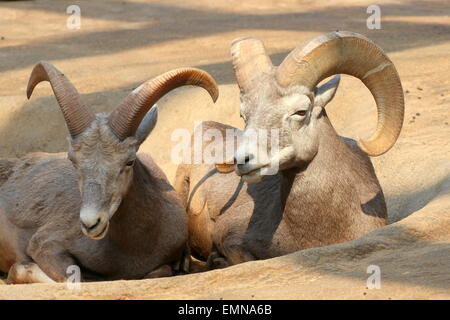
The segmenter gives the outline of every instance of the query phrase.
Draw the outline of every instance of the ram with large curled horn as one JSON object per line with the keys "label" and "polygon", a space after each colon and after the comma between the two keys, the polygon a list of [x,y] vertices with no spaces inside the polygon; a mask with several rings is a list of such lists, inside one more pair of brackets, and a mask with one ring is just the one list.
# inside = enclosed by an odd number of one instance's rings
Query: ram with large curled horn
{"label": "ram with large curled horn", "polygon": [[[215,167],[180,165],[175,187],[187,208],[190,245],[195,255],[208,261],[211,268],[252,260],[269,258],[308,248],[349,241],[386,224],[387,212],[384,196],[369,157],[381,155],[392,147],[399,135],[403,123],[404,103],[401,83],[393,63],[378,46],[363,36],[352,32],[335,32],[318,36],[301,44],[292,51],[278,67],[273,66],[262,42],[258,38],[248,37],[236,39],[231,46],[232,60],[241,94],[241,115],[246,124],[244,131],[234,129],[241,138],[233,158]],[[376,131],[370,139],[357,141],[337,135],[324,108],[333,98],[340,80],[339,74],[347,74],[359,78],[372,93],[378,109],[378,123]],[[265,131],[267,137],[277,134],[278,144],[265,143],[268,149],[265,157],[260,154],[261,140],[251,140],[251,133]],[[224,131],[234,128],[215,122],[205,122],[197,130],[217,129]],[[318,87],[320,81],[334,75],[329,81]]]}
{"label": "ram with large curled horn", "polygon": [[167,178],[150,156],[142,153],[137,154],[139,147],[155,126],[157,118],[156,102],[169,91],[184,85],[200,86],[207,90],[215,102],[218,96],[218,88],[212,77],[204,71],[191,68],[183,68],[170,71],[146,82],[129,94],[123,102],[110,114],[94,114],[83,102],[75,88],[65,76],[48,62],[40,62],[33,69],[26,93],[30,97],[36,85],[42,81],[49,81],[62,112],[70,134],[68,153],[54,154],[31,154],[19,159],[0,159],[0,175],[4,178],[0,182],[0,271],[8,273],[8,282],[16,283],[65,281],[69,275],[76,276],[78,267],[83,280],[136,279],[147,277],[167,276],[187,268],[184,257],[188,233],[185,212]]}

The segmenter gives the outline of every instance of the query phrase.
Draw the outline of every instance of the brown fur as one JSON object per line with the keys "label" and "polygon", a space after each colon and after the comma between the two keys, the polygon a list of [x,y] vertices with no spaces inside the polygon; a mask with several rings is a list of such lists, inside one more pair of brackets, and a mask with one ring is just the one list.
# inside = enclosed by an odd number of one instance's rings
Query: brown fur
{"label": "brown fur", "polygon": [[[153,271],[161,268],[167,271],[166,265],[175,266],[181,258],[185,248],[187,236],[186,218],[175,192],[164,174],[150,156],[143,154],[135,155],[138,145],[133,136],[120,143],[106,124],[106,115],[97,115],[97,119],[82,135],[70,140],[70,161],[67,153],[53,154],[30,154],[20,159],[0,161],[0,174],[3,182],[0,186],[0,271],[7,272],[15,264],[11,279],[15,279],[22,269],[35,272],[36,276],[25,279],[16,279],[16,282],[34,282],[44,278],[41,271],[53,280],[64,281],[67,277],[67,268],[72,265],[79,265],[84,280],[138,279],[161,274]],[[115,197],[122,199],[117,209],[109,219],[109,229],[104,237],[99,240],[91,239],[83,234],[80,227],[80,209],[83,205],[110,204]],[[89,187],[83,184],[101,184],[98,194],[89,192]],[[126,161],[136,158],[133,167],[125,166]]]}
{"label": "brown fur", "polygon": [[[303,88],[292,88],[288,91],[278,88],[269,74],[253,91],[242,95],[243,104],[241,111],[246,121],[246,128],[280,128],[280,149],[291,148],[295,151],[292,156],[281,163],[278,174],[265,177],[261,182],[248,184],[234,172],[222,175],[211,165],[180,165],[177,172],[175,187],[187,209],[190,241],[190,245],[194,254],[204,259],[209,257],[210,266],[223,265],[223,261],[214,257],[223,256],[228,264],[236,264],[251,260],[271,258],[307,248],[323,246],[351,240],[386,224],[387,212],[384,196],[369,158],[361,152],[353,140],[339,137],[330,122],[323,107],[332,99],[338,82],[326,84],[316,96],[311,92],[302,92]],[[229,126],[213,122],[203,123],[203,130],[213,127],[224,132]],[[295,113],[296,108],[309,111],[304,120],[289,116]],[[285,103],[283,98],[295,93],[301,103]],[[243,169],[238,165],[236,171],[244,177]]]}

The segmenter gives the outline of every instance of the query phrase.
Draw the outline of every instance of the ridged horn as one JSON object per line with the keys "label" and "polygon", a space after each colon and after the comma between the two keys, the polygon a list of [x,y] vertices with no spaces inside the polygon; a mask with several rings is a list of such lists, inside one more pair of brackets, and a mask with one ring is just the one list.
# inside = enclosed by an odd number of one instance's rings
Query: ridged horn
{"label": "ridged horn", "polygon": [[371,92],[377,105],[378,116],[377,129],[370,139],[358,141],[360,148],[370,156],[377,156],[383,154],[393,146],[399,135],[402,127],[404,114],[404,98],[403,91],[399,76],[394,65],[381,48],[365,37],[356,33],[341,31],[318,36],[309,41],[302,43],[289,54],[278,68],[276,72],[276,78],[279,85],[284,88],[294,85],[302,85],[311,90],[322,80],[335,74],[347,74],[359,78]]}
{"label": "ridged horn", "polygon": [[232,63],[235,71],[235,75],[241,92],[248,92],[253,86],[253,82],[259,78],[264,73],[270,72],[273,67],[272,63],[269,57],[261,40],[253,37],[242,37],[232,41],[231,49]]}
{"label": "ridged horn", "polygon": [[202,70],[194,68],[180,68],[169,71],[146,82],[131,92],[117,108],[113,111],[109,117],[109,123],[110,127],[116,136],[121,140],[134,135],[146,113],[150,110],[156,102],[168,92],[181,86],[188,85],[200,86],[207,90],[214,102],[217,100],[219,91],[215,80],[206,72]]}
{"label": "ridged horn", "polygon": [[30,99],[34,89],[38,83],[45,81],[49,81],[51,85],[54,94],[60,107],[66,122],[70,135],[74,137],[83,132],[91,123],[95,118],[94,114],[82,101],[78,92],[68,78],[49,62],[41,61],[34,68],[30,76],[27,88],[27,98]]}

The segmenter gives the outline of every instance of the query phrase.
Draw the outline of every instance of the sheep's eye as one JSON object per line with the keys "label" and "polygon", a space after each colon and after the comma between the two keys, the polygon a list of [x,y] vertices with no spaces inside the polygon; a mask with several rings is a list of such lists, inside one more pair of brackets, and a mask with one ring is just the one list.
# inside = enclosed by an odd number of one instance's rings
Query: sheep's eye
{"label": "sheep's eye", "polygon": [[68,157],[69,162],[70,160],[72,164],[74,167],[77,167],[77,163],[75,159],[70,154]]}
{"label": "sheep's eye", "polygon": [[132,161],[128,161],[126,164],[126,166],[131,167],[129,166],[133,166],[134,162],[134,160],[130,160]]}
{"label": "sheep's eye", "polygon": [[294,114],[301,116],[305,116],[307,112],[305,111],[307,110],[300,110],[298,111]]}

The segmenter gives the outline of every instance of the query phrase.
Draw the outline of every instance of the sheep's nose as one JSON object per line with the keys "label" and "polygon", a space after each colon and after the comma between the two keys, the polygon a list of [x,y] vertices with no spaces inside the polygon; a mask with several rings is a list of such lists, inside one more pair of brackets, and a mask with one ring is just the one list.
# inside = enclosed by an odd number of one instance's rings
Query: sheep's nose
{"label": "sheep's nose", "polygon": [[81,223],[84,228],[88,231],[95,229],[100,223],[101,219],[99,217],[97,220],[93,220],[85,221],[81,220]]}

